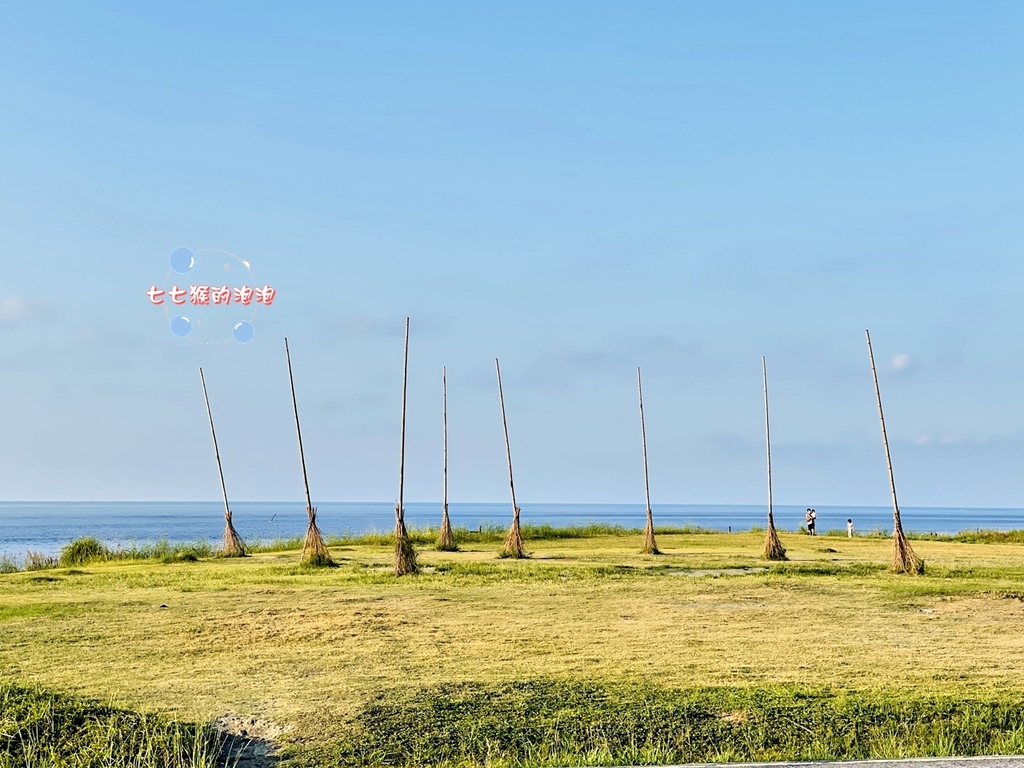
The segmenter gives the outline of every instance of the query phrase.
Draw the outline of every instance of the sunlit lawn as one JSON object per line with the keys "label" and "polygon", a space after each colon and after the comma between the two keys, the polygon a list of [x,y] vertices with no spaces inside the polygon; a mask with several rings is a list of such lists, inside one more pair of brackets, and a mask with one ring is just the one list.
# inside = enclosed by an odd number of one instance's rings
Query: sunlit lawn
{"label": "sunlit lawn", "polygon": [[128,706],[205,719],[229,712],[256,717],[283,727],[287,738],[325,739],[374,695],[452,681],[493,683],[541,678],[611,681],[649,680],[668,687],[793,683],[860,689],[911,687],[923,693],[1024,693],[1024,545],[914,541],[928,568],[923,578],[888,573],[888,540],[782,534],[791,560],[775,567],[759,559],[762,534],[731,534],[658,535],[665,556],[640,556],[634,535],[527,542],[534,556],[524,561],[500,560],[494,544],[475,544],[470,551],[443,553],[420,550],[421,574],[399,579],[389,573],[391,550],[385,546],[334,547],[338,569],[312,571],[299,568],[297,552],[262,554],[241,560],[210,559],[195,563],[123,562],[0,576],[0,671],[3,677],[115,700]]}

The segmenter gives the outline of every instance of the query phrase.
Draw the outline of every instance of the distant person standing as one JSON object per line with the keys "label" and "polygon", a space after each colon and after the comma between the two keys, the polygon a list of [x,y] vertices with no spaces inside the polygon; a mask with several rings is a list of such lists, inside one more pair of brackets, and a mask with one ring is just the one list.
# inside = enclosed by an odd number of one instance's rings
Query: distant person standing
{"label": "distant person standing", "polygon": [[847,534],[848,538],[854,538],[854,524],[852,519],[848,519],[846,524]]}
{"label": "distant person standing", "polygon": [[805,518],[808,534],[812,536],[815,535],[815,529],[816,513],[813,508],[807,508]]}

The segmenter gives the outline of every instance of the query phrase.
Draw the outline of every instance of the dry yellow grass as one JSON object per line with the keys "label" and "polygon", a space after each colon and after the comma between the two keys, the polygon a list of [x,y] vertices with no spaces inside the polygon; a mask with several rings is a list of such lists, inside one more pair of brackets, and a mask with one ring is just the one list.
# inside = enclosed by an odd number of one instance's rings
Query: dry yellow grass
{"label": "dry yellow grass", "polygon": [[[530,561],[498,560],[493,547],[453,553],[421,552],[422,575],[398,579],[390,574],[390,547],[333,548],[340,570],[299,569],[297,552],[183,564],[111,563],[57,571],[0,576],[0,675],[119,701],[140,708],[202,718],[233,712],[273,721],[297,736],[322,735],[376,693],[447,681],[493,682],[542,676],[611,680],[652,679],[667,686],[742,685],[787,682],[861,689],[910,684],[923,692],[1024,691],[1019,674],[1024,655],[1024,545],[913,542],[930,575],[910,578],[871,568],[889,563],[889,541],[782,535],[791,559],[781,572],[760,570],[761,534],[658,535],[665,557],[636,555],[639,539],[620,537],[529,542]],[[830,575],[805,571],[852,567],[860,570]]]}

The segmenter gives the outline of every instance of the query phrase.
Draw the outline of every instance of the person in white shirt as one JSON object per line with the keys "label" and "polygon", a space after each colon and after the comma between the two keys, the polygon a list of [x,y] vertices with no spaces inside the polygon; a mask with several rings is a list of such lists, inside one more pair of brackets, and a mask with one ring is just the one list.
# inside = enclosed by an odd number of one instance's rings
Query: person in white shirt
{"label": "person in white shirt", "polygon": [[848,519],[846,524],[847,534],[848,538],[854,538],[854,524],[852,519]]}

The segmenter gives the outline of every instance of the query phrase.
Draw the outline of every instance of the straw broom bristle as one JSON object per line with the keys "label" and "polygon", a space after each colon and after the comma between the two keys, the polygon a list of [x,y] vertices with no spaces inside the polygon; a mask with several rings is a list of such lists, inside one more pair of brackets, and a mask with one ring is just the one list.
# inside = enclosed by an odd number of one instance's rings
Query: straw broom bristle
{"label": "straw broom bristle", "polygon": [[455,540],[450,521],[447,505],[444,505],[443,510],[441,527],[436,545],[437,551],[458,551],[459,548]]}
{"label": "straw broom bristle", "polygon": [[229,510],[225,516],[226,522],[223,540],[224,542],[224,555],[227,557],[243,557],[247,556],[247,551],[243,540],[233,526],[232,518],[232,514]]}
{"label": "straw broom bristle", "polygon": [[394,565],[396,575],[401,576],[416,573],[417,569],[416,555],[406,528],[400,506],[396,505],[397,523],[396,521]]}
{"label": "straw broom bristle", "polygon": [[923,559],[916,555],[909,543],[903,531],[901,523],[897,515],[894,530],[894,544],[891,568],[892,572],[922,575],[925,569],[925,564]]}
{"label": "straw broom bristle", "polygon": [[657,548],[654,531],[652,512],[650,508],[647,508],[647,519],[644,536],[644,544],[640,554],[658,555],[663,553]]}
{"label": "straw broom bristle", "polygon": [[763,553],[764,559],[772,561],[780,561],[787,560],[786,551],[781,542],[774,524],[773,518],[769,516],[768,525]]}
{"label": "straw broom bristle", "polygon": [[316,507],[307,508],[309,523],[305,537],[302,555],[302,563],[309,566],[318,567],[336,567],[336,564],[331,557],[325,541],[316,523]]}
{"label": "straw broom bristle", "polygon": [[528,557],[524,549],[521,533],[519,517],[520,509],[516,506],[512,524],[505,539],[502,551],[500,556],[504,558],[521,559]]}

